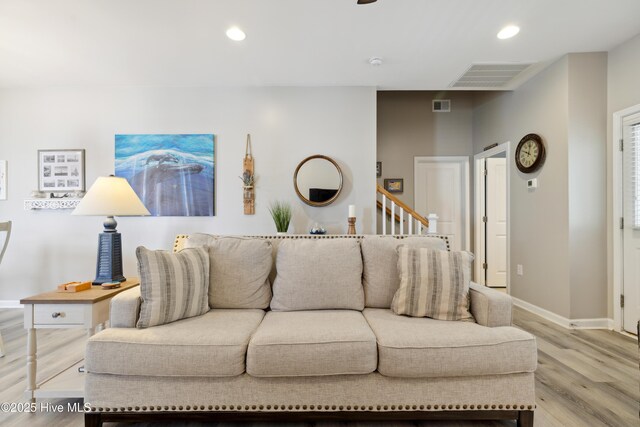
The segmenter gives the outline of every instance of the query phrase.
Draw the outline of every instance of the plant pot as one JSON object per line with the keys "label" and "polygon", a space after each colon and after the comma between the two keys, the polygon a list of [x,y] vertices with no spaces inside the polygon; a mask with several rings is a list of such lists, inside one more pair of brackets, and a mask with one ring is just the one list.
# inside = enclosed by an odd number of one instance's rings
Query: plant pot
{"label": "plant pot", "polygon": [[288,233],[286,232],[277,232],[276,235],[288,235]]}

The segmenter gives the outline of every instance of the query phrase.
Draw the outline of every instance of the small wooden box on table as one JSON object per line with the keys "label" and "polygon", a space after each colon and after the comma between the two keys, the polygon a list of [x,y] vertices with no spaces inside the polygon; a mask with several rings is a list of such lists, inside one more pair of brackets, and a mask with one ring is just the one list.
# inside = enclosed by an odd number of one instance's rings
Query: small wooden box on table
{"label": "small wooden box on table", "polygon": [[89,336],[93,335],[98,327],[104,328],[109,318],[109,307],[111,298],[121,292],[139,285],[139,280],[135,278],[123,282],[119,288],[106,290],[98,286],[86,291],[71,293],[67,293],[52,291],[25,298],[19,302],[24,305],[24,327],[28,330],[27,345],[27,388],[24,395],[33,402],[37,398],[84,398],[84,389],[83,374],[77,371],[83,362],[82,357],[68,368],[36,385],[37,361],[37,347],[36,330],[43,328],[60,328],[64,329],[77,328],[87,329]]}

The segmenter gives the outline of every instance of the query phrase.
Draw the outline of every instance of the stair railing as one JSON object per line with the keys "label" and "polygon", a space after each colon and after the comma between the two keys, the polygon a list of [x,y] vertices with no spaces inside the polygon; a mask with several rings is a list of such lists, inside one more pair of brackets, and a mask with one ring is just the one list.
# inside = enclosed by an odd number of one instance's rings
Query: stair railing
{"label": "stair railing", "polygon": [[377,184],[376,194],[378,209],[381,209],[382,219],[382,234],[385,235],[389,234],[394,235],[398,234],[402,235],[423,234],[423,228],[428,229],[429,224],[428,220],[419,214],[381,186]]}

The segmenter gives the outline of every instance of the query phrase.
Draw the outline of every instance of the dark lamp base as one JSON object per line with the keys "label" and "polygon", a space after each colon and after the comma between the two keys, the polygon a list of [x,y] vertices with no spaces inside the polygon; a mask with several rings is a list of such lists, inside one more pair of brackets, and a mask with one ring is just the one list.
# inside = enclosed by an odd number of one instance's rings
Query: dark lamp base
{"label": "dark lamp base", "polygon": [[100,233],[99,237],[98,254],[97,260],[96,277],[92,285],[100,285],[106,282],[123,282],[127,279],[123,276],[122,259],[122,253],[121,234],[115,231]]}

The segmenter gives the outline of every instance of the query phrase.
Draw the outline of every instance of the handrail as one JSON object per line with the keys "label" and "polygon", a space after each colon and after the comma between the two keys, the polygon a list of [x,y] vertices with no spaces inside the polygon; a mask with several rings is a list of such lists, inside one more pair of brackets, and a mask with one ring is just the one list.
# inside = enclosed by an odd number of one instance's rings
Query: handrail
{"label": "handrail", "polygon": [[386,190],[379,184],[377,184],[377,192],[382,194],[392,201],[396,205],[400,207],[415,219],[426,227],[428,227],[428,220],[419,214],[400,200],[395,196],[391,193]]}

